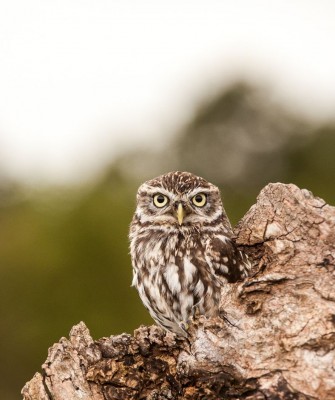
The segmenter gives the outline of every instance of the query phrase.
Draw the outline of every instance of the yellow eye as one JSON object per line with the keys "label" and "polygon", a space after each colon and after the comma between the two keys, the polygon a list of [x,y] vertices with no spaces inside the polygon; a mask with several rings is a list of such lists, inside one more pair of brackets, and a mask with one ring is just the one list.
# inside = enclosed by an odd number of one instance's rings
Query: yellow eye
{"label": "yellow eye", "polygon": [[204,207],[207,202],[207,198],[206,194],[202,193],[197,193],[192,199],[193,204],[198,207]]}
{"label": "yellow eye", "polygon": [[168,197],[162,194],[155,194],[153,198],[153,202],[156,207],[161,208],[167,205],[169,199],[168,198]]}

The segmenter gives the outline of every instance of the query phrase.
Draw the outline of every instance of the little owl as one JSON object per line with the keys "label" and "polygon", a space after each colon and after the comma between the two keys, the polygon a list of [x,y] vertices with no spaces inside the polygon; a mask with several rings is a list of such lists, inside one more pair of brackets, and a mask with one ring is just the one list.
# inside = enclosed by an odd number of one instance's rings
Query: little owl
{"label": "little owl", "polygon": [[248,258],[238,250],[232,240],[232,228],[222,205],[219,189],[204,179],[187,172],[171,172],[141,184],[137,194],[137,207],[130,228],[130,246],[133,269],[133,284],[137,289],[142,301],[154,320],[167,330],[186,336],[189,319],[196,313],[212,316],[219,314],[220,286],[226,283],[233,283],[246,277],[249,266]]}

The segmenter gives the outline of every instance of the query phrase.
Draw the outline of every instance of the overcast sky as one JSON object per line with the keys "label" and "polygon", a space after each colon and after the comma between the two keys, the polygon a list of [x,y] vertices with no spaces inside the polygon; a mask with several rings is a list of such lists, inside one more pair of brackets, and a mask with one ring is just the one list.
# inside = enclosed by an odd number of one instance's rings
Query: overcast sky
{"label": "overcast sky", "polygon": [[250,77],[256,81],[269,83],[281,99],[298,109],[320,118],[332,116],[335,110],[335,1],[329,0],[274,1],[264,0],[204,1],[114,0],[0,0],[0,172],[29,183],[48,181],[61,182],[89,176],[115,154],[131,145],[158,145],[177,127],[191,116],[194,106],[206,91],[229,82],[236,76]]}

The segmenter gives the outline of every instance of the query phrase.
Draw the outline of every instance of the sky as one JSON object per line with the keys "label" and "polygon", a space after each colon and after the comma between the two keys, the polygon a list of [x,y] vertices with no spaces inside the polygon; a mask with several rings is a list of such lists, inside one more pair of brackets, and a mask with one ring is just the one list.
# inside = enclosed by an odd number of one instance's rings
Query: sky
{"label": "sky", "polygon": [[240,77],[268,85],[276,97],[298,111],[319,119],[333,117],[335,109],[335,2],[331,0],[279,0],[192,1],[174,0],[165,1],[155,0],[51,0],[1,0],[0,5],[0,174],[27,184],[52,183],[69,183],[90,178],[119,153],[134,147],[159,147],[168,141],[172,133],[192,117],[195,108],[202,98]]}

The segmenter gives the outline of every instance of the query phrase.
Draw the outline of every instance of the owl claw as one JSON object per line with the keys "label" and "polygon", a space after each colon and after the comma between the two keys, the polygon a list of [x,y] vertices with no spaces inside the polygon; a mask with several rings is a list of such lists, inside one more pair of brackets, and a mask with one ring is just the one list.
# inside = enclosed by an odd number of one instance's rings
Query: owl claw
{"label": "owl claw", "polygon": [[198,306],[197,305],[199,304],[197,304],[192,307],[193,313],[193,318],[198,318],[201,314]]}
{"label": "owl claw", "polygon": [[184,321],[181,321],[179,324],[179,326],[183,331],[187,333],[187,332],[189,328],[189,324]]}

